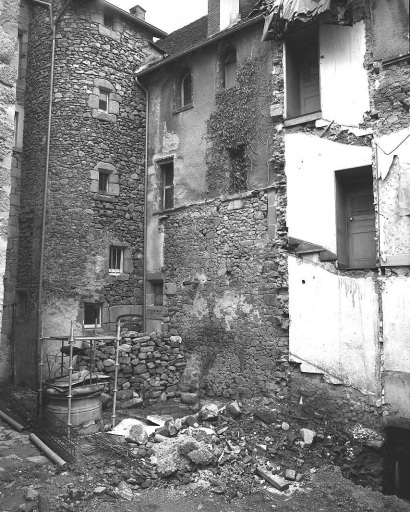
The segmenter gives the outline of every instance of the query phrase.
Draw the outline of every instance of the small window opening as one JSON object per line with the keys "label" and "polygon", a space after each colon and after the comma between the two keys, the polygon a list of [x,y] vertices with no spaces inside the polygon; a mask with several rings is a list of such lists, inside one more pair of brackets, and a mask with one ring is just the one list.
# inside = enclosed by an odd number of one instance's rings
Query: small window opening
{"label": "small window opening", "polygon": [[192,75],[189,71],[183,78],[181,84],[181,106],[186,106],[191,104],[192,102]]}
{"label": "small window opening", "polygon": [[111,13],[104,13],[104,26],[112,30],[114,26],[114,19]]}
{"label": "small window opening", "polygon": [[168,162],[160,165],[161,170],[162,188],[162,209],[168,209],[174,207],[174,162]]}
{"label": "small window opening", "polygon": [[105,194],[107,194],[109,191],[109,174],[104,172],[99,172],[99,192]]}
{"label": "small window opening", "polygon": [[108,112],[109,102],[109,93],[103,90],[100,90],[99,95],[99,110],[106,112]]}
{"label": "small window opening", "polygon": [[23,50],[23,33],[19,31],[18,36],[18,74],[17,78],[20,79],[22,78],[22,70]]}
{"label": "small window opening", "polygon": [[226,57],[224,63],[224,88],[226,89],[236,86],[237,61],[236,52],[235,50],[229,53]]}
{"label": "small window opening", "polygon": [[14,146],[17,147],[19,146],[19,112],[15,112],[14,119]]}
{"label": "small window opening", "polygon": [[84,302],[84,328],[92,328],[96,326],[101,328],[102,312],[102,304],[98,303],[92,303]]}
{"label": "small window opening", "polygon": [[313,27],[300,30],[289,36],[286,40],[286,73],[285,77],[286,93],[286,110],[288,118],[319,112],[321,107],[320,98],[319,65],[319,41],[317,27]]}
{"label": "small window opening", "polygon": [[109,274],[121,274],[123,271],[124,249],[120,247],[110,246],[109,265]]}
{"label": "small window opening", "polygon": [[16,315],[17,319],[24,319],[27,313],[27,293],[25,292],[17,292],[16,297]]}

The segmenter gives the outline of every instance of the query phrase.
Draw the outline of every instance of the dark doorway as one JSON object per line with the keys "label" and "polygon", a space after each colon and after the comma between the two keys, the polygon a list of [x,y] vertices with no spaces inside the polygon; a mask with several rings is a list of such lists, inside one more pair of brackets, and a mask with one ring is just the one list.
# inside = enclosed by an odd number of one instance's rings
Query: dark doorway
{"label": "dark doorway", "polygon": [[384,494],[395,495],[403,499],[410,500],[410,430],[401,428],[391,427],[387,429],[387,434],[385,448],[385,459],[384,466],[383,485],[382,489]]}

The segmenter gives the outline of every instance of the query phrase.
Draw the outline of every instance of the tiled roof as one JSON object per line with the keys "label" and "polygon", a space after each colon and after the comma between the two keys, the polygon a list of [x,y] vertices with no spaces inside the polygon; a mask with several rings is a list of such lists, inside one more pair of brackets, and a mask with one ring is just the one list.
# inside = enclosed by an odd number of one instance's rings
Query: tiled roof
{"label": "tiled roof", "polygon": [[208,16],[205,16],[184,27],[173,32],[163,39],[157,41],[156,45],[162,49],[170,56],[177,54],[192,47],[194,47],[207,39]]}
{"label": "tiled roof", "polygon": [[[173,32],[164,38],[156,42],[157,46],[164,50],[170,57],[177,54],[194,47],[208,39],[208,17],[207,15]],[[240,3],[240,8],[241,20],[236,26],[247,21],[249,15],[253,10],[256,0],[242,0]]]}

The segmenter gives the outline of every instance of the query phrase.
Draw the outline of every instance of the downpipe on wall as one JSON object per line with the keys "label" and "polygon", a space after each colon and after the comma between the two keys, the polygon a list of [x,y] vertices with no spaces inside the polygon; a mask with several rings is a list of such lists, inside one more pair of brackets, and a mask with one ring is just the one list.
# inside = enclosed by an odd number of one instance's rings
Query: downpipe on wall
{"label": "downpipe on wall", "polygon": [[53,100],[54,77],[55,57],[56,35],[56,28],[58,23],[64,15],[72,0],[67,0],[63,7],[54,20],[53,8],[51,0],[49,3],[41,0],[32,0],[33,3],[48,8],[50,13],[50,22],[52,34],[51,63],[50,78],[47,135],[46,158],[45,178],[43,196],[42,221],[40,251],[39,286],[38,297],[37,328],[37,347],[36,352],[38,365],[37,366],[38,400],[38,406],[41,411],[42,399],[42,384],[40,376],[40,365],[43,364],[41,359],[42,315],[42,289],[44,269],[44,255],[47,202],[49,176],[51,133],[52,110]]}
{"label": "downpipe on wall", "polygon": [[144,93],[146,97],[146,117],[145,140],[144,170],[144,224],[143,257],[143,332],[146,332],[146,320],[147,302],[146,298],[147,286],[147,207],[148,199],[147,201],[148,185],[148,143],[149,121],[149,91],[140,83],[136,74],[139,70],[135,70],[134,77],[136,84]]}

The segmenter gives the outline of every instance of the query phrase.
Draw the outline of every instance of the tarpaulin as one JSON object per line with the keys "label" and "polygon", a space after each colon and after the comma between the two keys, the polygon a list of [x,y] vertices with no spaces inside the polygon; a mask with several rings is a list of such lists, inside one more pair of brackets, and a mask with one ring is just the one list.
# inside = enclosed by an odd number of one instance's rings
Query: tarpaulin
{"label": "tarpaulin", "polygon": [[265,23],[262,40],[278,39],[282,37],[284,32],[300,23],[305,23],[320,18],[329,23],[333,23],[343,25],[352,25],[352,0],[274,0],[266,2],[266,6]]}

